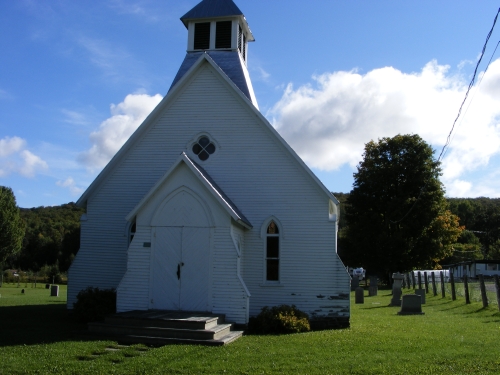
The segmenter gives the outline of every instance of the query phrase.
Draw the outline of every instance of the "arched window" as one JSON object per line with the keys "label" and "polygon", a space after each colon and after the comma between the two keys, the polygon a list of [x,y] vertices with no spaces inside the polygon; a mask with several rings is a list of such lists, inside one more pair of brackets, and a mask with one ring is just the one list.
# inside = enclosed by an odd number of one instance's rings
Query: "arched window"
{"label": "arched window", "polygon": [[267,227],[266,238],[266,281],[279,281],[279,273],[280,239],[279,229],[274,221],[271,221]]}

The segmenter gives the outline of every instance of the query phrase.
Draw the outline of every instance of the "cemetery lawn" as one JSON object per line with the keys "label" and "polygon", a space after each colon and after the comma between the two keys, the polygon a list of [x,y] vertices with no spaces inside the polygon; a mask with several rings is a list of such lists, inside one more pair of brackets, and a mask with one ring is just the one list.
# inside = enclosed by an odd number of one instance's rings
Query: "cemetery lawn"
{"label": "cemetery lawn", "polygon": [[264,374],[500,374],[500,314],[495,300],[485,310],[477,300],[466,306],[463,297],[453,302],[449,296],[444,299],[427,294],[427,303],[423,306],[424,316],[400,316],[396,314],[400,308],[388,306],[391,299],[390,291],[380,290],[377,297],[365,297],[365,304],[355,304],[352,294],[351,328],[280,336],[246,336],[225,347],[211,347],[176,345],[152,348],[141,345],[122,347],[111,341],[88,341],[76,339],[73,333],[86,328],[74,322],[66,310],[66,288],[62,285],[59,297],[49,297],[49,290],[26,287],[24,296],[20,292],[22,288],[4,284],[0,289],[0,374],[31,373],[38,374]]}

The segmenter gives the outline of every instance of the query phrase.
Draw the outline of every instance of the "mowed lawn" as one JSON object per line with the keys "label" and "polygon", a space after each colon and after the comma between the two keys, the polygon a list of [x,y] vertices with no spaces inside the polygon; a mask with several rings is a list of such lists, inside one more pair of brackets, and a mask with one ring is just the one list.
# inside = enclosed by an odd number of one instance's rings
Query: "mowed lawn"
{"label": "mowed lawn", "polygon": [[391,297],[389,290],[381,290],[377,297],[365,297],[365,304],[352,304],[351,328],[281,336],[246,336],[225,347],[211,347],[176,345],[152,348],[141,345],[122,347],[111,341],[83,341],[75,338],[74,333],[86,328],[72,320],[65,308],[66,290],[62,285],[59,297],[50,297],[47,289],[25,287],[25,295],[21,294],[21,288],[5,284],[0,289],[0,374],[32,373],[39,374],[254,374],[500,374],[500,315],[496,301],[484,310],[480,302],[475,301],[470,305],[465,305],[463,297],[453,302],[449,296],[444,299],[427,294],[427,303],[423,306],[424,316],[398,316],[399,307],[388,307]]}

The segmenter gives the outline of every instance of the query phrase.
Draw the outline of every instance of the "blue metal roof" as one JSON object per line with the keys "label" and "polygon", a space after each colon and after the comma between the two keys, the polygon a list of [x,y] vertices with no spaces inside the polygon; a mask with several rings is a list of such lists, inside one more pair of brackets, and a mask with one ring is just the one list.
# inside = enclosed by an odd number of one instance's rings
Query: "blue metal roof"
{"label": "blue metal roof", "polygon": [[238,53],[235,51],[207,51],[205,52],[192,52],[187,54],[175,78],[174,79],[169,91],[175,86],[177,82],[181,79],[200,57],[204,53],[208,54],[212,59],[221,69],[235,84],[250,101],[252,101],[250,90],[248,86]]}
{"label": "blue metal roof", "polygon": [[232,0],[203,0],[192,9],[183,16],[180,19],[186,24],[185,20],[189,19],[210,18],[218,17],[235,16],[242,16],[243,14],[241,11]]}

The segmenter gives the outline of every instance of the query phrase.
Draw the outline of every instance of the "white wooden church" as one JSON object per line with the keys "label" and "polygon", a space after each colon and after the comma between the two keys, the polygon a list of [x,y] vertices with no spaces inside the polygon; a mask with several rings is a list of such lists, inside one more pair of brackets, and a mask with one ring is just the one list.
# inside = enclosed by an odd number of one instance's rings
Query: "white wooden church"
{"label": "white wooden church", "polygon": [[180,19],[187,28],[187,54],[168,93],[79,199],[78,204],[87,209],[81,220],[81,247],[69,271],[68,308],[72,308],[78,292],[90,286],[117,289],[117,312],[148,309],[198,311],[225,314],[228,321],[245,324],[265,306],[293,304],[310,315],[313,327],[349,326],[350,306],[350,277],[337,254],[338,202],[259,111],[247,68],[249,62],[248,43],[255,40],[243,14],[232,0],[203,0]]}

